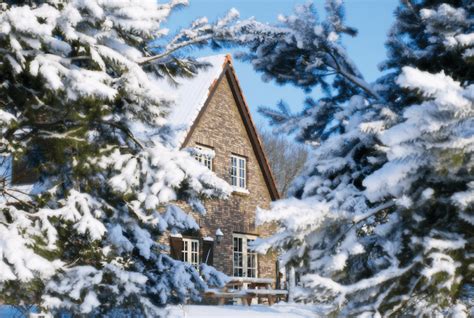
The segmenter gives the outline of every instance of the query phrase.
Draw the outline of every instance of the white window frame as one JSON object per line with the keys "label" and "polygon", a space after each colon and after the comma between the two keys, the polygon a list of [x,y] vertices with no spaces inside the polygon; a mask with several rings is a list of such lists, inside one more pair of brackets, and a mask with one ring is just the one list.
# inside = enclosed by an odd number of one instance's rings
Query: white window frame
{"label": "white window frame", "polygon": [[182,258],[183,261],[188,263],[192,265],[196,268],[199,268],[200,260],[199,261],[200,248],[199,243],[200,245],[199,239],[186,238],[182,238],[183,244],[183,248],[181,252]]}
{"label": "white window frame", "polygon": [[[210,170],[212,171],[213,167],[213,158],[211,157],[199,154],[197,154],[194,156],[196,160],[205,166]],[[201,145],[196,145],[195,148],[199,150],[206,150],[213,151],[213,149],[212,148]]]}
{"label": "white window frame", "polygon": [[231,185],[237,188],[243,189],[247,189],[247,159],[244,157],[235,155],[231,155]]}
{"label": "white window frame", "polygon": [[[258,256],[256,252],[249,250],[249,241],[253,241],[258,237],[254,235],[235,233],[233,235],[233,260],[232,258],[233,266],[233,276],[242,277],[258,277]],[[238,247],[236,251],[236,242],[241,239],[241,252]],[[241,261],[241,265],[237,263],[240,257]],[[239,273],[240,269],[242,274]]]}

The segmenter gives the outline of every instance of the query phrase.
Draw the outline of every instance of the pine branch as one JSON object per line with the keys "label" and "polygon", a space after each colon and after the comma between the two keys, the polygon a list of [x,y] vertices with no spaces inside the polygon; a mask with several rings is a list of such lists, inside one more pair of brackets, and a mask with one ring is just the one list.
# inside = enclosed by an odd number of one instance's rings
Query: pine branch
{"label": "pine branch", "polygon": [[383,102],[383,98],[374,91],[366,81],[362,78],[355,76],[347,71],[338,61],[334,54],[328,49],[325,49],[326,53],[330,56],[333,63],[329,61],[326,62],[326,65],[334,70],[338,74],[342,76],[350,82],[363,90],[368,94],[379,101]]}
{"label": "pine branch", "polygon": [[395,206],[395,202],[394,201],[390,201],[371,209],[367,212],[359,215],[354,216],[352,219],[352,223],[355,224],[359,223],[382,211],[394,206]]}
{"label": "pine branch", "polygon": [[129,128],[128,128],[124,125],[118,123],[106,121],[97,121],[97,123],[108,125],[118,129],[125,133],[132,141],[142,149],[145,149],[145,147],[140,141],[136,139],[132,132],[131,132]]}
{"label": "pine branch", "polygon": [[137,61],[138,65],[143,65],[148,63],[162,59],[183,48],[207,41],[213,38],[213,36],[211,35],[205,35],[207,36],[202,36],[191,40],[185,41],[173,46],[164,52],[154,56],[149,57],[145,57]]}

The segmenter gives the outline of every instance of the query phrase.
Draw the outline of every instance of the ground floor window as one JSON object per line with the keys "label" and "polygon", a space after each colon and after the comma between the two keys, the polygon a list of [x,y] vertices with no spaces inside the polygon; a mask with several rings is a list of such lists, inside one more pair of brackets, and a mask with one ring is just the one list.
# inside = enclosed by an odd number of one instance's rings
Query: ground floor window
{"label": "ground floor window", "polygon": [[196,239],[183,238],[182,259],[184,261],[189,263],[198,269],[199,265],[199,241],[200,240]]}
{"label": "ground floor window", "polygon": [[256,239],[256,236],[252,235],[242,234],[233,234],[233,276],[242,277],[258,277],[258,270],[257,254],[250,249],[250,243]]}

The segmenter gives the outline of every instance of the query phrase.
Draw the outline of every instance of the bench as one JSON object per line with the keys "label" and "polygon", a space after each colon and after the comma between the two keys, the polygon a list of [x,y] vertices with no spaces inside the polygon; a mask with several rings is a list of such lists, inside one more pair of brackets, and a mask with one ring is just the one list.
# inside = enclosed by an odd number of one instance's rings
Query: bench
{"label": "bench", "polygon": [[[261,297],[266,297],[269,305],[273,305],[276,301],[280,301],[282,298],[286,298],[288,294],[288,291],[284,290],[268,289],[247,289],[249,290],[245,290],[246,294],[250,297],[257,297],[258,300]],[[250,301],[251,303],[251,298]]]}
{"label": "bench", "polygon": [[264,278],[244,277],[238,277],[232,276],[234,277],[230,277],[228,284],[244,283],[255,284],[270,285],[274,283],[274,279],[268,278]]}
{"label": "bench", "polygon": [[204,293],[204,297],[215,298],[218,300],[218,304],[220,305],[224,305],[226,299],[241,299],[243,304],[245,305],[249,305],[249,307],[251,303],[251,299],[250,297],[250,302],[248,301],[248,297],[247,293],[240,291],[233,291],[211,290],[206,290]]}
{"label": "bench", "polygon": [[[219,305],[223,305],[226,299],[240,299],[244,305],[251,305],[253,298],[257,298],[259,304],[262,298],[266,298],[270,306],[276,301],[287,297],[288,293],[286,290],[272,289],[273,279],[264,278],[232,277],[222,289],[209,289],[204,292],[204,296],[217,299]],[[247,288],[244,288],[246,284]]]}

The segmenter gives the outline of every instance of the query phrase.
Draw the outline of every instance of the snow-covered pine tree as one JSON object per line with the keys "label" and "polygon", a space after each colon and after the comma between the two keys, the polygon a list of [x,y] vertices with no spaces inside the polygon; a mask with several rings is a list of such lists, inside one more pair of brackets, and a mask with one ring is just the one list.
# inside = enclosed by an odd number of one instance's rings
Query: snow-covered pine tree
{"label": "snow-covered pine tree", "polygon": [[380,138],[386,148],[388,162],[364,180],[365,194],[371,203],[394,199],[399,202],[400,207],[388,217],[390,221],[375,228],[384,230],[388,238],[397,238],[401,244],[395,249],[396,261],[405,269],[385,292],[385,297],[381,299],[382,311],[386,314],[429,316],[453,316],[457,313],[465,317],[474,312],[474,275],[473,260],[474,244],[472,240],[474,228],[474,157],[474,84],[463,85],[443,73],[433,74],[406,66],[396,81],[400,86],[417,92],[423,101],[404,109],[402,122],[380,133]]}
{"label": "snow-covered pine tree", "polygon": [[[474,78],[474,71],[472,65],[474,57],[472,42],[469,35],[472,31],[473,8],[474,4],[467,0],[445,1],[439,0],[423,1],[403,0],[395,11],[396,20],[389,33],[387,42],[388,56],[387,60],[381,63],[380,68],[390,72],[377,82],[392,85],[401,71],[401,66],[414,66],[420,70],[435,73],[443,71],[457,81],[462,82]],[[406,99],[405,103],[416,100],[416,95],[405,93],[401,96]],[[401,91],[392,90],[385,92],[391,94],[386,98],[396,99]]]}
{"label": "snow-covered pine tree", "polygon": [[[197,224],[177,207],[169,204],[174,200],[184,200],[200,210],[199,199],[211,197],[224,198],[230,193],[230,186],[200,165],[187,153],[178,151],[167,144],[174,132],[167,127],[166,114],[173,101],[161,93],[154,80],[158,76],[195,73],[199,65],[190,59],[179,59],[170,54],[182,47],[205,43],[211,39],[233,33],[228,30],[238,14],[234,10],[214,24],[201,19],[179,33],[167,44],[158,48],[159,55],[150,54],[149,43],[167,34],[161,25],[174,9],[186,3],[182,0],[160,5],[154,0],[97,1],[71,1],[42,0],[37,1],[7,1],[0,4],[0,150],[5,162],[19,162],[25,169],[19,173],[36,175],[34,185],[13,186],[6,165],[2,166],[0,213],[0,303],[19,304],[36,304],[54,312],[63,309],[76,313],[105,315],[118,308],[130,308],[134,315],[159,316],[164,314],[162,307],[167,303],[198,297],[205,284],[193,267],[172,259],[163,252],[164,247],[157,243],[157,236],[168,230],[196,229]],[[220,276],[206,267],[205,274],[216,283]]]}
{"label": "snow-covered pine tree", "polygon": [[[472,94],[474,87],[474,4],[470,1],[402,1],[396,12],[398,17],[387,42],[390,58],[382,66],[392,72],[378,82],[386,83],[387,78],[393,78],[396,84],[388,91],[388,96],[397,96],[395,106],[402,111],[401,122],[378,134],[386,150],[388,162],[364,181],[367,196],[371,202],[394,198],[405,202],[405,208],[399,212],[399,232],[403,241],[399,261],[413,266],[400,278],[406,286],[387,292],[386,303],[397,297],[403,300],[395,305],[387,306],[389,313],[427,315],[474,315],[474,243],[472,239],[474,228],[474,199],[472,189],[474,178],[473,152],[474,148],[474,99]],[[381,185],[380,181],[388,176],[391,176]]]}
{"label": "snow-covered pine tree", "polygon": [[[296,130],[299,140],[318,145],[302,176],[294,184],[292,192],[295,197],[275,203],[271,211],[259,211],[259,222],[278,222],[280,229],[275,236],[260,242],[258,249],[263,252],[273,247],[283,249],[282,261],[295,267],[300,277],[298,297],[320,304],[321,313],[341,316],[364,315],[466,316],[472,310],[473,244],[472,240],[473,118],[472,81],[464,69],[459,73],[447,64],[447,71],[457,82],[442,73],[443,65],[437,60],[429,70],[438,74],[425,73],[413,68],[403,68],[404,58],[397,62],[391,55],[392,80],[383,77],[376,86],[365,84],[356,71],[350,71],[350,76],[339,72],[337,66],[328,72],[326,59],[337,61],[337,65],[354,65],[345,61],[346,55],[338,40],[334,46],[339,52],[325,44],[338,37],[327,31],[322,41],[314,36],[322,29],[326,30],[331,21],[342,21],[342,1],[327,1],[327,21],[319,23],[307,6],[299,7],[292,16],[280,18],[282,24],[273,26],[273,34],[281,33],[284,39],[278,46],[271,37],[250,47],[251,53],[244,56],[269,78],[298,85],[306,89],[318,85],[334,88],[327,96],[317,101],[308,100],[303,113],[292,116],[283,105],[280,112],[266,108],[262,110],[282,131]],[[470,65],[472,44],[472,4],[453,8],[448,3],[415,1],[421,21],[416,21],[420,33],[400,35],[399,39],[410,43],[407,47],[418,53],[417,39],[431,33],[430,40],[435,48],[441,48],[446,38],[459,39],[458,45],[449,46],[466,65]],[[332,83],[314,80],[311,84],[300,80],[319,76]],[[457,27],[461,16],[465,17],[462,27]],[[451,30],[449,34],[441,34],[440,30]],[[410,101],[418,101],[420,105],[409,105]],[[405,1],[399,11],[411,3]],[[313,59],[320,63],[304,64]],[[272,52],[264,50],[271,47],[277,48]],[[440,27],[440,21],[449,27]],[[389,99],[397,95],[403,98]],[[443,12],[450,12],[442,18]],[[312,65],[305,68],[298,65]]]}

